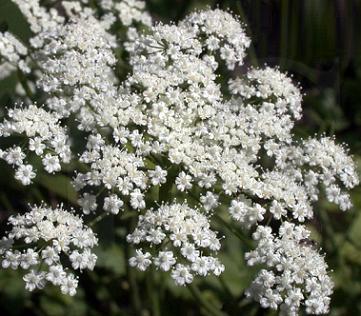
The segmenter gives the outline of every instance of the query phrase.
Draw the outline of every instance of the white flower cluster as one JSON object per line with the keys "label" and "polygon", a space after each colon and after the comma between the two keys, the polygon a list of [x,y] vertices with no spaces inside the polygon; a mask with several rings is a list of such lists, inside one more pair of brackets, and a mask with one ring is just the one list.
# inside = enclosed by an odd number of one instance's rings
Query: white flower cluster
{"label": "white flower cluster", "polygon": [[[327,137],[294,141],[292,128],[301,115],[302,92],[288,75],[268,66],[241,70],[250,41],[238,19],[219,9],[193,13],[177,24],[152,24],[144,2],[136,0],[104,0],[91,4],[86,1],[57,1],[57,6],[41,6],[38,0],[13,0],[27,19],[34,35],[29,41],[31,48],[27,50],[9,34],[0,36],[0,56],[16,61],[31,60],[32,77],[26,75],[27,70],[19,67],[29,85],[38,87],[36,93],[44,102],[43,108],[33,105],[8,111],[8,118],[0,126],[0,136],[23,135],[29,139],[28,149],[41,157],[45,170],[52,173],[61,169],[61,162],[75,161],[73,184],[79,195],[78,204],[85,215],[101,209],[107,214],[136,211],[134,216],[139,216],[137,228],[128,237],[129,242],[138,246],[129,264],[145,271],[150,265],[169,273],[178,285],[187,285],[197,276],[218,275],[225,269],[213,254],[221,250],[219,239],[211,227],[213,216],[227,208],[230,216],[247,232],[256,231],[257,249],[246,256],[250,264],[266,264],[248,291],[263,307],[280,308],[292,316],[302,306],[311,314],[327,312],[332,283],[326,273],[326,264],[316,250],[302,243],[309,234],[298,224],[313,217],[313,205],[321,193],[345,210],[352,206],[347,191],[359,183],[356,168],[346,149]],[[17,168],[15,177],[27,186],[35,176],[34,168],[25,162],[25,148],[17,144],[0,152],[1,158]],[[72,250],[71,254],[67,252],[74,268],[92,268],[95,258],[87,251]],[[76,148],[70,148],[67,129],[77,137],[81,135],[86,139]],[[33,272],[28,279],[42,286],[46,275]],[[231,78],[234,67],[239,67],[237,78]],[[58,211],[59,217],[70,218],[65,211]],[[268,223],[280,228],[273,233]],[[157,209],[157,200],[163,203]]]}
{"label": "white flower cluster", "polygon": [[22,44],[15,36],[8,32],[3,32],[5,33],[0,32],[0,80],[6,77],[13,71],[18,67],[22,71],[25,73],[31,72],[26,59],[28,53],[27,47]]}
{"label": "white flower cluster", "polygon": [[281,314],[290,315],[298,315],[299,310],[303,305],[307,313],[312,314],[324,314],[329,312],[330,296],[333,290],[333,283],[327,273],[327,265],[321,255],[308,242],[310,233],[304,226],[298,225],[288,222],[284,222],[279,229],[278,236],[273,235],[271,227],[259,226],[252,236],[257,243],[256,249],[246,254],[246,259],[249,265],[261,264],[265,266],[257,275],[250,288],[246,291],[246,295],[251,297],[260,302],[262,307],[276,309],[280,306]]}
{"label": "white flower cluster", "polygon": [[261,106],[265,106],[262,102],[272,103],[277,114],[282,115],[291,114],[295,119],[299,119],[301,116],[301,105],[302,97],[298,88],[292,83],[291,79],[277,69],[267,67],[264,69],[251,69],[244,78],[231,79],[229,83],[229,87],[232,94],[241,96],[245,99],[248,100],[252,98],[256,98],[261,100]]}
{"label": "white flower cluster", "polygon": [[243,28],[238,20],[231,15],[219,9],[211,11],[206,11],[192,14],[185,19],[180,25],[181,28],[184,27],[191,33],[193,38],[205,38],[205,42],[201,45],[211,52],[219,51],[219,56],[227,65],[228,69],[232,70],[237,65],[242,65],[245,54],[245,50],[250,46],[250,40],[246,35]]}
{"label": "white flower cluster", "polygon": [[185,203],[182,204],[175,203],[171,204],[163,204],[156,210],[150,209],[143,215],[139,216],[139,221],[137,226],[133,233],[127,236],[127,241],[137,245],[142,245],[147,244],[151,246],[152,254],[148,252],[144,253],[141,248],[136,250],[136,255],[129,260],[130,266],[135,266],[144,272],[152,263],[159,269],[163,271],[171,271],[171,275],[177,285],[185,285],[192,282],[194,274],[202,276],[206,276],[211,273],[217,276],[223,272],[224,267],[217,258],[206,254],[218,251],[221,245],[216,233],[211,230],[208,218],[198,210],[190,207]]}
{"label": "white flower cluster", "polygon": [[[28,153],[30,151],[41,157],[44,168],[47,172],[52,173],[57,172],[61,170],[60,162],[68,163],[71,158],[71,152],[67,132],[65,128],[60,125],[60,118],[56,113],[52,113],[35,105],[31,105],[27,107],[20,107],[13,109],[9,109],[8,114],[9,119],[3,121],[0,125],[0,136],[4,137],[8,137],[12,135],[22,135],[27,137],[28,144],[26,150]],[[36,174],[31,164],[27,164],[23,161],[26,157],[25,149],[18,146],[14,146],[2,151],[0,157],[10,164],[17,168],[15,174],[15,178],[23,183],[23,185],[29,185]]]}
{"label": "white flower cluster", "polygon": [[[123,197],[130,196],[130,203],[133,209],[145,209],[145,204],[143,191],[147,188],[147,184],[148,178],[145,172],[139,169],[144,166],[144,161],[134,154],[113,146],[105,145],[99,134],[98,137],[90,137],[88,145],[89,151],[85,151],[80,158],[80,161],[90,165],[92,170],[84,174],[79,172],[74,180],[76,189],[80,190],[87,186],[101,186],[111,191],[117,190]],[[84,197],[81,204],[85,213],[96,210],[96,204],[95,197],[85,193],[87,197],[85,203]],[[160,179],[153,175],[152,181],[154,185],[159,184],[163,177]],[[150,173],[155,173],[155,171],[150,171]],[[92,199],[93,203],[89,203]],[[109,204],[108,206],[104,208],[109,208]]]}
{"label": "white flower cluster", "polygon": [[[268,174],[267,179],[269,191],[273,191],[273,195],[277,200],[281,200],[281,206],[293,209],[293,216],[300,221],[313,216],[311,203],[318,199],[320,183],[325,190],[327,199],[331,202],[338,204],[342,210],[350,209],[352,205],[349,194],[345,189],[349,189],[358,185],[359,181],[356,171],[356,167],[354,163],[344,147],[335,143],[334,139],[327,137],[323,137],[319,139],[310,138],[303,141],[299,146],[293,145],[289,146],[277,144],[270,140],[265,147],[269,156],[274,158],[280,170],[284,170],[282,174],[278,173]],[[286,178],[288,182],[283,184],[283,197],[275,191]],[[276,179],[277,184],[273,183]]]}
{"label": "white flower cluster", "polygon": [[126,0],[119,2],[115,2],[112,0],[101,0],[101,6],[107,10],[111,10],[115,11],[115,14],[119,19],[123,25],[128,27],[136,23],[140,23],[146,26],[151,26],[152,20],[150,15],[145,9],[145,2],[137,0]]}
{"label": "white flower cluster", "polygon": [[39,0],[10,0],[16,4],[29,23],[31,31],[35,34],[39,33],[44,30],[52,29],[60,23],[64,23],[64,17],[61,16],[56,9],[46,10],[46,8],[42,7]]}
{"label": "white flower cluster", "polygon": [[264,214],[265,214],[267,210],[257,203],[253,203],[250,199],[248,199],[241,196],[236,200],[232,200],[229,209],[230,214],[233,219],[241,223],[247,228],[249,228],[257,222],[261,222],[264,218]]}
{"label": "white flower cluster", "polygon": [[46,43],[44,47],[39,51],[39,55],[44,54],[40,60],[40,66],[45,70],[42,75],[38,83],[43,90],[53,96],[47,100],[47,106],[63,115],[68,115],[74,112],[80,111],[79,118],[84,129],[89,129],[94,127],[94,116],[93,109],[97,110],[108,97],[108,102],[112,102],[112,98],[116,93],[113,86],[115,78],[111,70],[116,61],[112,53],[111,49],[115,44],[115,38],[105,31],[104,27],[101,22],[91,17],[80,18],[73,18],[72,22],[63,27],[51,32],[45,32],[41,34]]}
{"label": "white flower cluster", "polygon": [[316,192],[315,185],[318,182],[323,184],[325,188],[327,197],[329,201],[338,204],[342,210],[347,210],[352,206],[349,194],[341,191],[342,187],[338,184],[339,182],[347,189],[355,187],[359,182],[358,176],[355,172],[356,167],[353,161],[344,148],[336,143],[332,138],[324,137],[319,140],[311,139],[306,140],[304,144],[304,151],[303,155],[305,164],[316,169],[317,171],[308,174],[309,180],[307,182],[312,191]]}
{"label": "white flower cluster", "polygon": [[26,284],[25,288],[32,292],[36,288],[41,289],[48,282],[60,287],[62,293],[75,296],[78,280],[66,265],[65,255],[67,257],[73,269],[78,270],[88,269],[93,270],[97,257],[91,250],[97,243],[97,239],[92,230],[83,225],[82,219],[74,214],[64,210],[61,206],[55,209],[50,208],[43,205],[38,207],[34,206],[30,211],[23,215],[10,216],[9,223],[12,227],[8,233],[7,237],[0,241],[0,247],[1,263],[3,268],[20,269],[28,270],[24,277]]}

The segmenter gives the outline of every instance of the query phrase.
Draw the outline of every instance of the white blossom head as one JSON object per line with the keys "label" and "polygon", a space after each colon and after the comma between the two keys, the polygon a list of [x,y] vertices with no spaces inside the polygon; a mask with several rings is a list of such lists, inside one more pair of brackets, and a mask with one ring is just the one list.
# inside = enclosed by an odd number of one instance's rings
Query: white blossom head
{"label": "white blossom head", "polygon": [[91,250],[98,242],[97,238],[92,230],[83,224],[83,220],[72,212],[65,211],[62,206],[53,209],[42,204],[41,206],[33,206],[30,211],[22,215],[11,216],[8,221],[11,227],[6,236],[0,244],[1,264],[3,268],[7,268],[16,269],[20,268],[28,271],[24,278],[27,290],[41,289],[49,282],[59,287],[64,294],[74,295],[78,284],[78,280],[71,271],[87,269],[93,270],[97,257]]}
{"label": "white blossom head", "polygon": [[[206,276],[209,274],[219,275],[224,270],[224,266],[212,254],[220,249],[220,242],[215,231],[211,230],[208,217],[196,209],[192,208],[185,203],[182,204],[174,203],[172,204],[164,204],[155,210],[147,210],[144,216],[140,216],[138,224],[133,233],[127,236],[127,241],[140,247],[136,251],[136,255],[129,260],[130,265],[144,271],[152,264],[162,271],[171,271],[171,275],[177,285],[184,285],[192,282],[194,275]],[[151,253],[142,251],[145,247],[152,248]]]}
{"label": "white blossom head", "polygon": [[253,235],[254,240],[258,243],[256,249],[246,254],[246,259],[249,265],[263,265],[264,267],[257,275],[250,287],[246,292],[246,295],[256,300],[265,308],[280,309],[281,313],[288,315],[297,315],[300,310],[304,310],[309,314],[325,314],[329,312],[330,296],[333,291],[333,283],[328,274],[328,268],[323,256],[318,253],[313,246],[306,242],[309,238],[310,232],[306,230],[304,226],[298,226],[289,222],[284,222],[279,229],[278,237],[274,235],[270,227],[259,226]]}

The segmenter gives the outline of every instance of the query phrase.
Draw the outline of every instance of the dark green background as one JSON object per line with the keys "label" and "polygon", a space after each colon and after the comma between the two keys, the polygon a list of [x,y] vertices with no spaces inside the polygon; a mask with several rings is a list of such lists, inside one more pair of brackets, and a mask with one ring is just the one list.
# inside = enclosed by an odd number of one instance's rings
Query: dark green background
{"label": "dark green background", "polygon": [[[247,23],[247,32],[253,38],[246,65],[279,65],[281,69],[293,75],[303,88],[304,96],[304,116],[297,126],[296,134],[300,137],[316,134],[336,135],[338,141],[347,143],[360,168],[361,165],[361,2],[349,0],[312,0],[284,1],[268,0],[220,1],[152,0],[147,5],[154,18],[165,22],[179,20],[192,10],[213,7],[231,10]],[[109,219],[96,227],[104,241],[98,250],[99,263],[94,273],[83,273],[80,278],[79,294],[73,298],[60,295],[56,288],[48,288],[44,291],[31,294],[25,292],[20,275],[15,271],[0,270],[0,315],[134,315],[129,292],[129,271],[126,264],[127,248],[124,242],[125,231],[121,228],[110,230],[110,225],[122,228],[122,224]],[[312,223],[313,235],[326,254],[336,286],[331,305],[331,315],[361,315],[361,190],[357,187],[352,194],[355,208],[344,214],[334,206],[321,200],[316,207],[316,218]],[[256,304],[245,301],[242,294],[252,278],[252,272],[243,262],[244,245],[230,235],[221,258],[227,267],[222,279],[211,278],[198,283],[204,299],[217,306],[224,305],[224,311],[230,315],[274,315],[275,313],[262,310]],[[55,178],[42,174],[31,187],[24,188],[14,181],[12,171],[4,163],[0,163],[0,219],[3,223],[13,210],[24,211],[28,202],[38,202],[42,200],[55,204],[60,200],[75,203],[76,197],[69,184],[67,171]],[[144,315],[151,315],[151,298],[155,291],[160,299],[160,310],[162,315],[199,315],[203,312],[198,303],[187,290],[174,287],[165,278],[155,280],[157,285],[147,288],[144,274],[135,274]],[[30,33],[26,23],[10,0],[0,0],[0,30],[9,30],[25,41],[29,38]],[[13,104],[13,93],[16,76],[0,83],[0,117],[5,107]]]}

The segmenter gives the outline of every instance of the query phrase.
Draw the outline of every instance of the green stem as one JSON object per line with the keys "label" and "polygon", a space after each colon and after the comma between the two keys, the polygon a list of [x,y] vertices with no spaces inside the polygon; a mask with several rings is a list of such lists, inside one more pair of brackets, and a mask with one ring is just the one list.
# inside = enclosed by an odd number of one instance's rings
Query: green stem
{"label": "green stem", "polygon": [[150,298],[151,304],[152,316],[159,316],[161,315],[160,310],[159,299],[158,286],[155,285],[154,274],[154,266],[150,271],[148,271],[146,283],[147,283],[147,287],[148,297]]}
{"label": "green stem", "polygon": [[[248,55],[252,66],[256,67],[259,65],[258,62],[257,56],[255,52],[254,45],[253,47],[252,41],[248,49]],[[236,1],[237,5],[238,14],[240,15],[241,21],[245,23],[246,24],[248,29],[247,32],[250,36],[251,35],[251,31],[248,26],[248,22],[242,6],[241,1]]]}
{"label": "green stem", "polygon": [[218,278],[219,281],[222,287],[226,293],[229,298],[231,298],[232,301],[236,300],[235,299],[225,280],[224,279],[223,275],[221,274]]}
{"label": "green stem", "polygon": [[17,71],[17,75],[19,79],[19,81],[26,94],[31,101],[33,101],[33,97],[34,97],[29,86],[27,82],[27,80],[25,76],[19,68]]}
{"label": "green stem", "polygon": [[129,280],[130,288],[131,299],[133,310],[136,316],[137,315],[141,315],[142,313],[142,307],[139,293],[139,289],[137,283],[135,275],[135,272],[133,268],[129,266],[129,265],[128,261],[126,264],[127,268],[128,282]]}
{"label": "green stem", "polygon": [[[330,241],[334,250],[339,248],[339,244],[336,238],[335,239],[336,234],[333,228],[333,226],[328,214],[327,210],[321,209],[320,207],[320,211],[319,214],[322,221],[324,225],[323,226]],[[336,255],[339,263],[341,267],[344,263],[344,259],[342,256],[340,251],[336,251]]]}
{"label": "green stem", "polygon": [[189,290],[196,300],[207,312],[207,315],[214,316],[224,316],[226,315],[222,312],[216,307],[211,304],[205,299],[204,298],[201,293],[197,286],[193,283],[191,283],[191,284],[187,286]]}
{"label": "green stem", "polygon": [[246,238],[239,233],[236,229],[221,217],[217,214],[214,215],[214,216],[217,221],[221,224],[223,225],[239,239],[243,242],[250,248],[254,247],[253,246],[252,242],[251,242]]}
{"label": "green stem", "polygon": [[291,59],[295,59],[297,53],[299,48],[297,47],[302,43],[299,43],[299,28],[301,24],[300,23],[300,18],[302,15],[300,14],[301,8],[301,3],[298,1],[296,1],[291,4],[291,11],[289,21],[290,19],[290,27],[289,29],[290,33],[288,37],[289,42],[288,53],[288,57]]}
{"label": "green stem", "polygon": [[280,35],[281,39],[280,44],[280,58],[281,56],[280,65],[281,69],[284,69],[286,62],[288,43],[288,0],[282,0],[281,3],[281,30]]}
{"label": "green stem", "polygon": [[[233,227],[220,216],[216,213],[214,213],[214,216],[217,221],[221,224],[223,225],[230,231],[239,239],[244,243],[250,248],[253,248],[253,244],[247,238],[243,236]],[[202,204],[201,203],[197,197],[191,192],[189,192],[189,194],[194,200],[200,204]]]}
{"label": "green stem", "polygon": [[89,222],[88,226],[91,227],[98,223],[99,222],[107,216],[107,215],[105,212],[101,214],[96,217],[91,221]]}
{"label": "green stem", "polygon": [[[126,242],[125,245],[125,255],[126,261],[125,263],[127,276],[130,287],[130,292],[132,308],[133,308],[134,315],[141,315],[142,313],[142,305],[140,297],[139,290],[136,278],[135,271],[129,264],[129,259],[131,255],[131,251],[130,246],[128,242]],[[127,222],[127,233],[128,233],[132,230],[135,223],[135,218],[131,218],[129,222]],[[128,210],[127,204],[125,204],[125,209]]]}

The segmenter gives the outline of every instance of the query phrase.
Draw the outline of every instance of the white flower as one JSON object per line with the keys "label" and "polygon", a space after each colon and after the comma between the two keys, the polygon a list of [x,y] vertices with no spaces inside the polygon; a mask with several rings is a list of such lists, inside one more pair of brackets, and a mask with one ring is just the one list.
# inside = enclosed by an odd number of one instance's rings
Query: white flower
{"label": "white flower", "polygon": [[133,209],[143,209],[145,208],[145,204],[144,195],[139,189],[135,189],[130,195],[130,203]]}
{"label": "white flower", "polygon": [[50,154],[46,154],[42,161],[45,169],[47,172],[52,173],[56,172],[61,170],[61,168],[58,157],[57,156],[53,156]]}
{"label": "white flower", "polygon": [[72,296],[74,296],[76,293],[76,289],[78,285],[78,280],[71,274],[69,274],[63,281],[60,288],[62,293],[65,294]]}
{"label": "white flower", "polygon": [[157,245],[163,243],[161,242],[165,239],[166,235],[160,228],[156,228],[158,229],[151,229],[149,230],[147,235],[145,239],[150,243]]}
{"label": "white flower", "polygon": [[120,209],[123,205],[124,204],[122,200],[119,199],[117,195],[112,195],[110,196],[105,198],[104,200],[104,204],[103,209],[108,212],[116,215],[117,214],[118,214]]}
{"label": "white flower", "polygon": [[72,264],[73,269],[77,269],[81,270],[87,267],[87,257],[75,250],[75,251],[72,252],[69,257]]}
{"label": "white flower", "polygon": [[15,174],[15,179],[16,179],[22,182],[23,185],[28,185],[32,182],[31,181],[36,175],[33,169],[32,165],[20,165],[18,169]]}
{"label": "white flower", "polygon": [[277,201],[273,201],[270,208],[270,211],[273,215],[275,219],[279,219],[287,214],[287,211],[283,208],[282,204]]}
{"label": "white flower", "polygon": [[166,181],[167,171],[163,170],[160,166],[156,166],[154,170],[150,170],[149,173],[149,175],[151,179],[151,183],[154,185],[160,185],[165,183]]}
{"label": "white flower", "polygon": [[42,139],[40,137],[36,137],[34,138],[29,140],[29,150],[34,151],[38,155],[42,155],[46,146],[42,143]]}
{"label": "white flower", "polygon": [[79,204],[82,208],[83,213],[85,214],[89,214],[94,211],[96,210],[97,206],[96,200],[96,196],[88,193],[84,193],[82,197],[78,201]]}
{"label": "white flower", "polygon": [[43,272],[36,272],[33,270],[31,270],[28,274],[24,275],[23,279],[25,282],[25,288],[30,291],[32,291],[36,289],[42,289],[45,285],[45,273]]}
{"label": "white flower", "polygon": [[202,203],[205,210],[208,211],[209,211],[217,207],[219,203],[218,202],[218,196],[213,193],[207,190],[206,195],[202,195],[200,198],[201,203]]}
{"label": "white flower", "polygon": [[193,279],[193,275],[190,273],[190,269],[188,267],[181,264],[177,264],[175,268],[174,270],[173,268],[171,275],[175,282],[179,285],[184,286],[184,285],[192,283]]}
{"label": "white flower", "polygon": [[19,251],[15,250],[14,252],[10,250],[9,250],[5,252],[4,260],[3,258],[2,263],[2,267],[5,268],[9,268],[9,267],[15,270],[15,268],[16,270],[21,262],[21,254]]}
{"label": "white flower", "polygon": [[23,152],[20,147],[16,147],[9,149],[6,155],[5,154],[5,159],[8,164],[19,165],[20,167],[23,163],[23,159],[25,158],[25,154]]}
{"label": "white flower", "polygon": [[21,260],[20,265],[22,269],[28,269],[30,266],[37,265],[39,261],[38,256],[39,258],[38,253],[37,253],[32,249],[27,249],[27,251],[21,255]]}
{"label": "white flower", "polygon": [[162,270],[165,271],[169,271],[174,264],[176,263],[176,259],[173,256],[173,252],[169,251],[161,251],[160,253],[159,251],[158,257],[154,258],[154,265],[158,267]]}
{"label": "white flower", "polygon": [[190,243],[186,243],[182,246],[181,251],[181,253],[184,257],[192,262],[193,262],[199,257],[200,253],[200,251],[196,249],[194,245]]}
{"label": "white flower", "polygon": [[46,248],[42,250],[41,255],[41,257],[47,265],[51,265],[54,263],[58,262],[60,258],[58,254],[58,251],[53,247],[47,246]]}
{"label": "white flower", "polygon": [[209,270],[210,270],[210,263],[208,259],[208,257],[202,256],[200,257],[199,257],[192,263],[191,268],[193,271],[202,276],[206,276],[207,275]]}
{"label": "white flower", "polygon": [[137,249],[136,252],[136,256],[129,259],[129,264],[133,267],[137,267],[139,270],[144,271],[148,268],[152,261],[150,260],[151,256],[149,252],[143,253],[141,249]]}
{"label": "white flower", "polygon": [[235,200],[232,200],[231,203],[231,207],[230,205],[229,211],[231,215],[234,219],[238,221],[242,221],[247,211],[246,210],[246,205],[244,202]]}
{"label": "white flower", "polygon": [[66,274],[64,271],[62,266],[60,265],[56,265],[58,266],[50,266],[49,271],[46,275],[46,280],[52,283],[57,286],[62,285],[64,282],[66,278]]}
{"label": "white flower", "polygon": [[264,217],[263,216],[266,211],[260,204],[256,203],[252,204],[251,200],[246,199],[242,200],[232,200],[231,205],[229,209],[230,215],[231,213],[232,218],[239,222],[248,228],[258,222],[262,221]]}
{"label": "white flower", "polygon": [[184,172],[180,172],[175,181],[176,185],[178,190],[183,191],[190,190],[192,187],[192,177]]}
{"label": "white flower", "polygon": [[70,260],[74,269],[77,269],[82,270],[86,268],[90,270],[93,270],[97,256],[89,251],[89,249],[87,249],[82,253],[80,253],[76,250],[71,253],[69,257]]}

